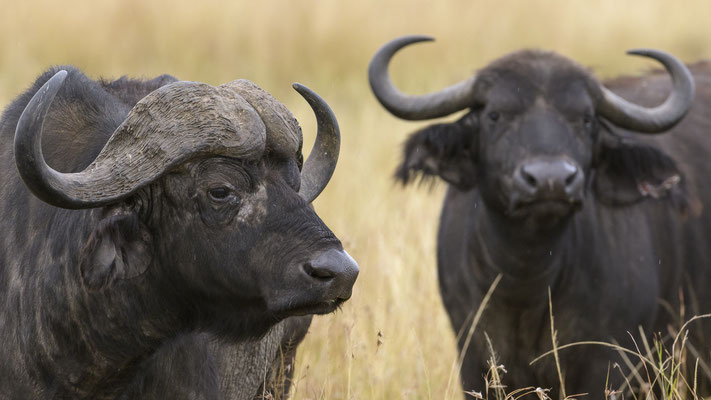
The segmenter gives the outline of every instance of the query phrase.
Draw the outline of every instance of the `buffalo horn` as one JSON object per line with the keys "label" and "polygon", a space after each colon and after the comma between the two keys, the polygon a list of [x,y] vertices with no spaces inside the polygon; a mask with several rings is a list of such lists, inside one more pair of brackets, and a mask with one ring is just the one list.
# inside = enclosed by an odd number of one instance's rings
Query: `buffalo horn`
{"label": "buffalo horn", "polygon": [[369,79],[371,87],[376,97],[384,107],[397,117],[409,120],[425,120],[445,116],[472,106],[473,98],[473,88],[476,77],[472,77],[434,93],[423,95],[408,95],[401,92],[393,85],[388,72],[388,66],[391,59],[396,52],[406,46],[414,43],[435,40],[431,37],[414,35],[401,37],[391,41],[378,50],[369,65]]}
{"label": "buffalo horn", "polygon": [[266,139],[265,126],[257,113],[246,101],[230,88],[217,88],[194,82],[176,82],[153,91],[135,105],[121,125],[116,129],[94,161],[82,171],[74,173],[58,172],[47,165],[42,153],[41,139],[45,118],[52,102],[67,77],[67,72],[62,70],[49,79],[28,103],[20,118],[16,129],[14,145],[16,164],[20,175],[30,191],[43,201],[54,206],[71,209],[92,208],[109,204],[125,199],[172,168],[188,159],[203,156],[222,156],[238,158],[254,158],[263,153]]}
{"label": "buffalo horn", "polygon": [[66,79],[68,73],[64,70],[60,70],[45,83],[33,97],[24,110],[18,122],[14,142],[14,151],[17,168],[23,180],[32,193],[45,202],[65,208],[82,208],[83,201],[76,198],[72,193],[77,185],[76,181],[53,169],[46,164],[41,147],[41,134],[46,116],[54,98]]}
{"label": "buffalo horn", "polygon": [[672,92],[661,105],[651,108],[642,107],[627,101],[606,88],[602,87],[602,98],[598,106],[598,113],[616,125],[631,130],[644,133],[655,133],[662,132],[672,127],[682,119],[691,107],[695,89],[693,79],[690,72],[682,62],[670,54],[661,51],[648,49],[628,50],[628,54],[651,58],[662,63],[670,75],[672,82]]}
{"label": "buffalo horn", "polygon": [[293,87],[310,105],[317,119],[317,135],[311,152],[302,169],[299,195],[308,203],[312,202],[322,191],[328,183],[336,167],[340,148],[340,132],[337,120],[332,110],[324,100],[309,88],[298,83],[294,83]]}

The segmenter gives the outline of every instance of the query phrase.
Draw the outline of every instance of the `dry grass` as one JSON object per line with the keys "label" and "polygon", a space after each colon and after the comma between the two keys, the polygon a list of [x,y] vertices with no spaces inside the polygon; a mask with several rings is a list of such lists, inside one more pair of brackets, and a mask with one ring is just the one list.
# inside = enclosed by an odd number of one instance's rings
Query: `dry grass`
{"label": "dry grass", "polygon": [[454,337],[438,294],[434,252],[436,226],[443,187],[403,189],[394,185],[390,177],[406,134],[422,124],[398,121],[381,109],[370,94],[365,77],[366,66],[375,49],[388,40],[401,34],[420,33],[434,35],[439,41],[407,50],[393,62],[397,85],[412,93],[435,89],[458,80],[497,57],[524,46],[557,50],[606,76],[648,68],[650,64],[624,56],[625,49],[645,46],[669,50],[688,61],[711,56],[710,4],[707,0],[665,1],[658,0],[538,1],[421,0],[395,1],[278,0],[250,1],[135,0],[119,1],[17,1],[3,0],[0,16],[0,103],[6,104],[50,64],[72,63],[94,76],[152,76],[167,72],[186,79],[218,84],[237,78],[250,78],[289,105],[310,136],[315,124],[306,105],[289,87],[294,80],[309,85],[330,102],[340,120],[344,138],[342,158],[332,184],[316,202],[318,210],[360,264],[362,272],[351,301],[337,314],[316,319],[298,357],[294,399],[422,399],[463,398],[456,380],[446,396],[451,369],[457,359]]}

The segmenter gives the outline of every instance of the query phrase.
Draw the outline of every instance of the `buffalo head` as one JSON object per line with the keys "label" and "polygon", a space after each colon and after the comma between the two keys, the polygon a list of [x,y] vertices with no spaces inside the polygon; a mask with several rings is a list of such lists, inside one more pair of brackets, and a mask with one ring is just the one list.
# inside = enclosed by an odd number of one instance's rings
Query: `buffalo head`
{"label": "buffalo head", "polygon": [[82,286],[91,293],[131,284],[153,287],[154,299],[181,306],[198,324],[219,325],[221,330],[237,334],[259,335],[279,320],[292,315],[331,312],[350,297],[359,267],[309,205],[327,185],[336,165],[341,140],[337,120],[326,103],[308,88],[295,83],[294,88],[309,102],[318,120],[318,132],[312,155],[303,163],[301,129],[291,113],[270,95],[249,81],[239,80],[217,87],[195,82],[172,82],[148,94],[129,110],[94,160],[83,171],[69,173],[56,171],[45,162],[40,138],[58,126],[56,116],[82,109],[97,110],[93,104],[78,106],[83,97],[66,94],[53,101],[67,79],[79,79],[63,70],[55,73],[34,96],[21,115],[15,135],[15,155],[18,172],[32,193],[45,202],[64,209],[90,209],[97,220],[78,258]]}
{"label": "buffalo head", "polygon": [[588,187],[593,187],[599,199],[606,204],[630,204],[649,194],[678,194],[680,174],[672,160],[658,149],[638,142],[630,135],[621,136],[612,130],[613,126],[640,133],[662,133],[681,120],[690,108],[695,86],[687,68],[673,56],[657,50],[634,50],[629,53],[655,59],[664,65],[672,79],[672,92],[663,104],[653,108],[646,108],[630,103],[608,90],[586,70],[568,59],[553,53],[529,50],[516,52],[493,62],[473,77],[435,93],[417,96],[403,94],[393,86],[387,70],[390,59],[399,49],[413,43],[433,39],[421,36],[408,36],[391,41],[377,52],[370,64],[369,77],[372,89],[379,101],[393,114],[403,119],[418,120],[442,117],[461,110],[469,110],[459,121],[430,126],[412,135],[405,147],[404,159],[397,172],[397,177],[407,184],[414,175],[438,176],[463,191],[478,187],[487,206],[507,218],[540,225],[557,226],[582,205]]}

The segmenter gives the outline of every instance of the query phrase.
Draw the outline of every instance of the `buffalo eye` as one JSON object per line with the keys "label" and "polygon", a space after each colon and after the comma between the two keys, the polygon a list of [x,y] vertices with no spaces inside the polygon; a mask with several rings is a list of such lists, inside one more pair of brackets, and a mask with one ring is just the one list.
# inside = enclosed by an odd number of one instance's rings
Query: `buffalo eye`
{"label": "buffalo eye", "polygon": [[231,188],[225,186],[222,186],[209,189],[208,192],[209,197],[214,201],[219,202],[226,202],[236,197]]}
{"label": "buffalo eye", "polygon": [[490,120],[494,122],[498,121],[500,117],[500,113],[496,111],[491,111],[493,112],[489,112],[487,115]]}

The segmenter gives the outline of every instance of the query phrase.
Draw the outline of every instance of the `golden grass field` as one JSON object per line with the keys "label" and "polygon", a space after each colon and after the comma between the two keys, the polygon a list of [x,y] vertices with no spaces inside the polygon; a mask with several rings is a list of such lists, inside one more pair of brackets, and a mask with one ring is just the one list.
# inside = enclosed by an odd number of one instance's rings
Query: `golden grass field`
{"label": "golden grass field", "polygon": [[368,61],[378,47],[398,35],[418,33],[436,36],[437,42],[408,48],[392,63],[395,81],[405,92],[422,93],[456,82],[503,54],[526,46],[554,50],[587,65],[603,77],[642,71],[654,65],[625,55],[626,48],[651,47],[671,51],[687,62],[711,57],[711,4],[708,0],[486,1],[363,0],[355,1],[299,0],[227,1],[161,0],[91,1],[19,1],[3,0],[0,14],[0,103],[4,107],[50,65],[69,63],[80,67],[91,77],[151,77],[167,72],[180,78],[218,84],[239,78],[249,78],[284,102],[301,122],[310,144],[316,126],[307,104],[290,88],[296,80],[314,89],[329,102],[339,119],[343,137],[341,159],[333,180],[314,205],[362,268],[352,299],[336,314],[316,318],[298,356],[293,399],[460,399],[464,396],[452,368],[456,356],[454,336],[439,297],[435,261],[435,233],[444,186],[401,188],[390,177],[399,157],[400,146],[409,132],[425,124],[397,120],[380,107],[370,92],[365,75]]}

